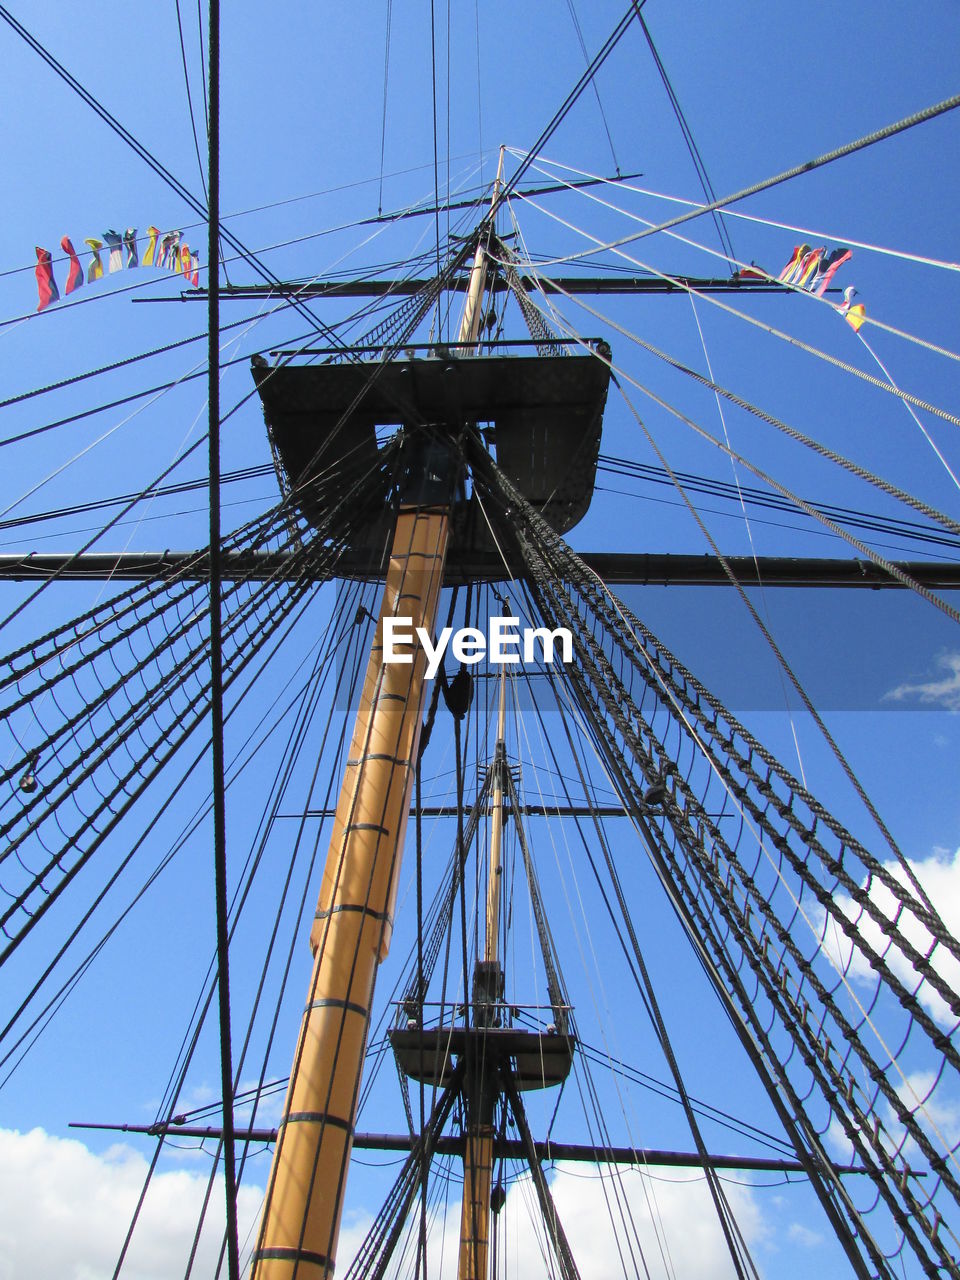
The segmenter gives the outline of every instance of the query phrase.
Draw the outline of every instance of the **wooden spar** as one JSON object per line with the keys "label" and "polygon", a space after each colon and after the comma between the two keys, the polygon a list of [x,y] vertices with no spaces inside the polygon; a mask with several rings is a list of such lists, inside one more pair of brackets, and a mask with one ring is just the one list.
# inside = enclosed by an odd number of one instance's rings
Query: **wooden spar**
{"label": "wooden spar", "polygon": [[[464,1150],[464,1178],[459,1253],[458,1280],[486,1280],[488,1271],[492,1174],[494,1155],[494,1107],[501,1085],[481,1063],[475,1060],[469,1064],[466,1085],[466,1122]],[[482,1003],[498,997],[501,983],[498,953],[504,792],[502,771],[505,767],[505,671],[503,667],[500,680],[497,741],[495,748],[492,799],[492,819],[483,965],[478,965],[474,980],[474,1020],[480,1025],[487,1025]]]}
{"label": "wooden spar", "polygon": [[[0,580],[33,581],[55,578],[76,581],[145,581],[158,578],[181,582],[204,581],[210,570],[204,553],[167,551],[89,554],[55,553],[0,554]],[[794,589],[909,590],[902,581],[870,562],[856,559],[764,556],[725,556],[735,581],[750,586],[763,584]],[[579,558],[609,585],[731,587],[731,581],[719,559],[710,555],[623,553],[579,551]],[[302,553],[226,552],[222,558],[222,581],[287,581],[311,576],[311,567],[304,564]],[[499,551],[475,552],[447,569],[447,585],[480,580],[498,581],[520,572],[519,560],[505,562]],[[896,560],[890,564],[923,585],[938,591],[960,591],[960,563],[943,561]],[[337,575],[347,579],[368,579],[379,575],[379,554],[366,553],[341,556]],[[316,571],[314,581],[325,581],[325,575]]]}
{"label": "wooden spar", "polygon": [[[475,1062],[468,1062],[464,1089],[466,1121],[464,1156],[464,1179],[461,1215],[458,1280],[486,1280],[488,1268],[491,1175],[493,1162],[493,1105],[498,1085],[485,1078]],[[465,334],[475,337],[479,335],[487,270],[482,242],[477,249],[465,306],[462,327]],[[494,846],[498,866],[503,806],[502,780],[498,770],[495,782],[493,830],[491,845],[491,880],[493,876]],[[495,217],[499,201],[505,150],[501,147],[491,206],[491,217]],[[501,677],[497,754],[502,752],[504,706],[504,685]],[[489,894],[485,956],[489,957],[491,942],[489,927]],[[497,942],[495,927],[492,944],[495,954]]]}
{"label": "wooden spar", "polygon": [[505,668],[501,669],[499,694],[498,725],[492,798],[492,821],[489,875],[486,912],[485,959],[488,963],[498,963],[498,944],[501,892],[501,849],[502,845],[504,792],[502,771],[506,767],[505,754]]}
{"label": "wooden spar", "polygon": [[422,719],[426,654],[416,645],[411,664],[383,663],[383,617],[399,614],[432,633],[449,535],[449,509],[431,510],[401,504],[381,608],[340,795],[311,938],[314,967],[273,1162],[251,1280],[325,1280],[333,1274],[377,965],[388,953],[402,848]]}
{"label": "wooden spar", "polygon": [[[389,615],[411,618],[410,630],[433,632],[450,531],[452,484],[426,473],[449,468],[449,459],[442,445],[440,465],[432,467],[425,449],[421,470],[425,488],[446,489],[441,503],[401,500],[381,607],[339,799],[311,939],[314,967],[273,1160],[250,1280],[328,1280],[333,1275],[377,968],[389,949],[405,827],[411,796],[422,720],[426,658],[422,646],[414,645],[410,663],[383,663],[383,618]],[[481,331],[487,255],[479,242],[459,342],[475,344]],[[416,488],[417,466],[409,470]]]}

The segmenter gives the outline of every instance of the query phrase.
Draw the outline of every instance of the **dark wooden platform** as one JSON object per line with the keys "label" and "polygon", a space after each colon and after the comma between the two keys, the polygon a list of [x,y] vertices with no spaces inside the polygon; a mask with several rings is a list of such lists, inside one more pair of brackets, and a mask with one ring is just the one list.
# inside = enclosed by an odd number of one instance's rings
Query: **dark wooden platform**
{"label": "dark wooden platform", "polygon": [[[413,432],[425,426],[455,436],[462,427],[480,428],[492,447],[501,470],[557,532],[566,533],[582,519],[592,499],[610,371],[607,362],[591,354],[467,355],[436,347],[418,359],[252,367],[271,438],[302,513],[315,526],[327,506],[355,487],[362,488],[371,519],[352,549],[357,554],[382,551],[391,487],[377,444],[394,429]],[[451,558],[494,549],[485,521],[463,503],[454,512]]]}
{"label": "dark wooden platform", "polygon": [[576,1041],[572,1035],[553,1031],[538,1032],[511,1028],[448,1027],[395,1029],[388,1033],[399,1067],[404,1074],[417,1081],[444,1087],[452,1081],[455,1061],[470,1051],[474,1061],[492,1069],[501,1064],[509,1067],[518,1090],[533,1090],[557,1086],[565,1080],[571,1068]]}

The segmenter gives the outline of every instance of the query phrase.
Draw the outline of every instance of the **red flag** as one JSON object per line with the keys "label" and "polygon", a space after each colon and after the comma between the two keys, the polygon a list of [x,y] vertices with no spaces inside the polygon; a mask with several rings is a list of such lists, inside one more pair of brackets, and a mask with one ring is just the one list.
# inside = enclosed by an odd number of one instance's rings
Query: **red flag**
{"label": "red flag", "polygon": [[64,293],[69,294],[84,284],[84,273],[80,262],[71,240],[67,235],[61,238],[61,248],[68,256],[70,260],[70,265]]}
{"label": "red flag", "polygon": [[37,257],[36,276],[39,298],[37,310],[41,311],[51,303],[59,300],[59,292],[53,275],[51,253],[47,250],[36,245],[35,248]]}
{"label": "red flag", "polygon": [[810,286],[812,291],[819,297],[823,296],[839,268],[852,258],[852,253],[851,249],[838,248],[824,260],[817,277]]}
{"label": "red flag", "polygon": [[787,282],[801,288],[805,288],[814,275],[820,263],[824,248],[822,247],[817,249],[812,249],[802,257],[799,265]]}

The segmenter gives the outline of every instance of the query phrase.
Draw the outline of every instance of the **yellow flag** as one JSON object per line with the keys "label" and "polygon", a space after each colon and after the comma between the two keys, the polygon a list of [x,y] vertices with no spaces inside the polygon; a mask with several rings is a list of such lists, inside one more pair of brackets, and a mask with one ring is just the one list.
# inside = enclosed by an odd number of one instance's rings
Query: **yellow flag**
{"label": "yellow flag", "polygon": [[148,244],[143,256],[142,262],[144,266],[151,266],[156,265],[154,261],[157,242],[160,233],[159,228],[150,225],[147,230],[148,240]]}
{"label": "yellow flag", "polygon": [[845,318],[855,332],[859,332],[866,319],[864,304],[856,304],[848,309],[845,313]]}
{"label": "yellow flag", "polygon": [[99,251],[104,247],[102,241],[94,238],[85,238],[85,242],[92,252],[92,259],[87,271],[87,284],[99,279],[103,276],[103,267]]}

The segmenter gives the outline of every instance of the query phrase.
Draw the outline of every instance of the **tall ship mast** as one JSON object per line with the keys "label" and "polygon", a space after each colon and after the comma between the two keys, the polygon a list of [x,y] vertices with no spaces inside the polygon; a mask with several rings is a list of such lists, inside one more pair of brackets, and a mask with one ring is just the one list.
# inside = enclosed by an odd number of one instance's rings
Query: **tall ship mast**
{"label": "tall ship mast", "polygon": [[[523,77],[523,50],[503,51],[497,74],[528,145],[498,145],[457,188],[453,144],[465,114],[457,17],[430,6],[429,196],[390,207],[383,157],[376,199],[321,231],[357,262],[291,236],[262,251],[220,201],[239,101],[220,109],[220,71],[236,92],[234,30],[213,3],[195,32],[179,10],[179,40],[195,131],[202,200],[15,17],[3,10],[3,30],[83,101],[196,218],[62,239],[63,256],[37,246],[38,309],[0,327],[15,355],[4,446],[24,460],[2,517],[4,782],[0,858],[0,1089],[12,1103],[6,1150],[11,1267],[23,1269],[37,1161],[64,1221],[110,1213],[92,1262],[76,1229],[63,1233],[77,1275],[292,1280],[698,1277],[960,1277],[960,860],[933,839],[955,843],[946,759],[955,734],[958,514],[956,341],[925,328],[916,286],[894,324],[867,262],[952,280],[959,269],[928,224],[929,252],[868,228],[842,238],[816,203],[790,213],[791,183],[824,182],[887,146],[913,158],[912,218],[922,222],[934,137],[958,128],[960,95],[845,119],[798,160],[730,165],[718,196],[669,68],[669,48],[645,4],[573,21],[579,70],[543,65],[547,107]],[[644,52],[697,182],[695,198],[666,192],[659,153],[616,155],[638,50]],[[126,290],[147,307],[116,298],[142,351],[119,346],[74,373],[69,342],[28,357],[29,334],[79,333],[98,300]],[[386,7],[380,153],[413,93],[411,34]],[[102,404],[37,410],[115,374],[139,381]],[[574,140],[586,103],[602,122],[601,143]],[[271,166],[277,157],[253,130],[244,147]],[[168,421],[190,409],[182,443],[171,444]],[[881,340],[916,361],[904,379]],[[719,339],[740,325],[759,353]],[[145,391],[141,361],[169,370]],[[846,711],[865,709],[850,751]],[[287,217],[250,198],[248,217]],[[203,339],[207,359],[173,367]],[[338,129],[353,129],[340,87]],[[56,1181],[68,1157],[86,1172]],[[331,17],[331,48],[350,44]],[[551,158],[567,137],[574,162]]]}

